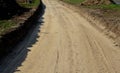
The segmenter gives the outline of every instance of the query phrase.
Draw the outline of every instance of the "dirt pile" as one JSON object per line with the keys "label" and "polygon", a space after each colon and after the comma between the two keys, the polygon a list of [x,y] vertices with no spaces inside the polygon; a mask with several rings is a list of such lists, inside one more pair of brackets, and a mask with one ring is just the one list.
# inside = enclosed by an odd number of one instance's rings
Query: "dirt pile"
{"label": "dirt pile", "polygon": [[110,4],[111,3],[110,0],[87,0],[81,4],[86,5],[95,5],[106,4]]}

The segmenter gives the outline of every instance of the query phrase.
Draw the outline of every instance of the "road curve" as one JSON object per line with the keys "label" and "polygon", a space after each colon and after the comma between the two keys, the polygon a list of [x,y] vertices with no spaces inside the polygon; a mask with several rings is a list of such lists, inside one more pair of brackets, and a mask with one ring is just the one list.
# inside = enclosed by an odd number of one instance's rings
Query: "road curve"
{"label": "road curve", "polygon": [[[97,31],[97,29],[90,25],[92,24],[87,21],[87,20],[76,12],[61,4],[56,0],[43,0],[46,6],[46,11],[44,17],[43,15],[44,21],[43,25],[39,28],[39,27],[35,29],[30,37],[26,40],[27,42],[21,44],[25,46],[20,46],[18,47],[24,49],[21,51],[17,54],[18,56],[13,59],[13,60],[9,62],[9,64],[4,70],[4,71],[0,73],[13,73],[12,69],[16,66],[24,55],[25,54],[24,50],[26,47],[27,48],[31,51],[28,52],[26,57],[22,64],[14,71],[14,73],[120,73],[120,48],[115,47],[113,43],[103,34],[101,32]],[[36,43],[35,43],[31,46],[29,48],[25,45],[29,45],[30,43],[29,39],[30,40],[35,36],[36,30],[38,28],[42,31],[38,32],[40,33],[36,33],[41,37],[38,37]]]}

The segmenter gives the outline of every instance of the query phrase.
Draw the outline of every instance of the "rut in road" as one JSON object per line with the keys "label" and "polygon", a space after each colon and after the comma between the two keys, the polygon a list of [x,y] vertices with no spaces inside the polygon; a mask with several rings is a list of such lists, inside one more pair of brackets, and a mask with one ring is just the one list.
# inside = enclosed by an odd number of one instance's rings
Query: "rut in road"
{"label": "rut in road", "polygon": [[[31,33],[33,34],[29,37],[33,37],[36,33],[41,37],[37,38],[37,42],[27,49],[31,50],[27,53],[27,56],[21,66],[20,65],[17,69],[13,67],[20,62],[17,60],[21,58],[24,53],[22,50],[18,55],[18,57],[14,57],[16,58],[8,64],[11,66],[7,66],[2,73],[116,73],[120,73],[120,69],[119,71],[120,65],[120,48],[114,46],[114,45],[111,40],[108,39],[105,35],[98,31],[95,27],[91,26],[91,23],[88,21],[78,13],[63,5],[57,0],[44,0],[44,2],[46,6],[46,11],[44,16],[44,22],[40,29],[41,31],[42,32]],[[24,47],[19,46],[19,48],[23,48],[21,49],[27,48],[26,46]],[[21,43],[24,45],[27,45],[23,43]],[[17,70],[15,71],[13,72],[13,70]],[[29,45],[29,40],[28,43]]]}

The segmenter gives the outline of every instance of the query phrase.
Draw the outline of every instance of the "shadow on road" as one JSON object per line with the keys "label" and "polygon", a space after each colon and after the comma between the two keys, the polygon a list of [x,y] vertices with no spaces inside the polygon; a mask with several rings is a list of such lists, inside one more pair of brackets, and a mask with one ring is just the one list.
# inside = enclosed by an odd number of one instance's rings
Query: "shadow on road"
{"label": "shadow on road", "polygon": [[29,32],[28,34],[23,41],[18,44],[15,49],[11,54],[8,54],[10,55],[6,57],[0,64],[0,73],[12,73],[20,71],[21,70],[16,69],[21,66],[22,66],[22,64],[25,60],[28,54],[28,52],[31,50],[29,48],[33,46],[36,42],[38,42],[37,38],[41,37],[37,34],[40,32],[41,25],[44,23],[43,18],[44,20],[43,16],[45,12],[45,8],[46,8],[44,4],[42,5],[43,9],[42,7],[42,13],[41,13],[37,16],[39,16],[39,19],[38,20]]}

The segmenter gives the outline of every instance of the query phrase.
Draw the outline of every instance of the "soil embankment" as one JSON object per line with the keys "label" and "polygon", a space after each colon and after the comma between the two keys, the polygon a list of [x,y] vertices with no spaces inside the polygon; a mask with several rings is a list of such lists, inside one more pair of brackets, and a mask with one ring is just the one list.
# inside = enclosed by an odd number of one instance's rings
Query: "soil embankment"
{"label": "soil embankment", "polygon": [[14,50],[13,47],[18,44],[21,40],[23,40],[26,35],[30,29],[31,28],[36,25],[33,24],[36,23],[36,22],[39,17],[38,15],[39,15],[43,7],[42,3],[42,1],[37,9],[32,9],[31,11],[27,12],[20,16],[14,18],[13,20],[18,21],[18,26],[11,28],[8,32],[7,30],[5,34],[2,34],[1,38],[0,36],[0,57],[2,57],[6,55]]}
{"label": "soil embankment", "polygon": [[97,9],[90,9],[86,8],[88,9],[83,9],[83,10],[86,14],[88,19],[93,22],[93,21],[97,22],[99,22],[94,24],[98,26],[96,27],[102,27],[100,26],[104,27],[100,29],[104,30],[102,31],[105,32],[106,36],[107,35],[114,40],[116,45],[119,46],[120,44],[120,11],[115,10],[111,10]]}

